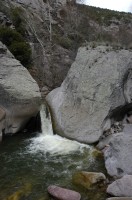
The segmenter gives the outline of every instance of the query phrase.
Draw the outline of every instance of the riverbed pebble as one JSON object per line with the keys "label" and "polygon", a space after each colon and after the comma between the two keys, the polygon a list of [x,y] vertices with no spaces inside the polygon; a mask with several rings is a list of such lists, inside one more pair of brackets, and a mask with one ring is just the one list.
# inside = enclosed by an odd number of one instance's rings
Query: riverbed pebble
{"label": "riverbed pebble", "polygon": [[67,189],[53,185],[50,185],[48,188],[48,193],[52,196],[58,200],[79,200],[81,199],[81,195],[77,192],[72,190]]}

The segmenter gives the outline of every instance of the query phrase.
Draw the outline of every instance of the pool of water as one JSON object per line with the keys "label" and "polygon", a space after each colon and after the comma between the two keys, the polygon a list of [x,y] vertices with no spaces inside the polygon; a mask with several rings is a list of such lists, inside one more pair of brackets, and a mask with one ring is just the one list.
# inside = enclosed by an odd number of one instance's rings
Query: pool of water
{"label": "pool of water", "polygon": [[[103,158],[93,158],[91,152],[91,148],[84,145],[84,147],[61,155],[56,153],[55,154],[44,151],[41,147],[38,151],[34,151],[33,145],[39,145],[34,143],[34,138],[36,138],[36,133],[29,135],[27,134],[18,134],[14,136],[5,138],[0,145],[0,200],[51,200],[47,193],[47,187],[52,184],[64,187],[69,189],[73,189],[81,193],[82,200],[106,200],[105,188],[94,188],[87,190],[72,184],[72,175],[76,172],[81,170],[86,171],[92,171],[101,172],[105,173],[104,163]],[[38,142],[41,143],[41,141]]]}

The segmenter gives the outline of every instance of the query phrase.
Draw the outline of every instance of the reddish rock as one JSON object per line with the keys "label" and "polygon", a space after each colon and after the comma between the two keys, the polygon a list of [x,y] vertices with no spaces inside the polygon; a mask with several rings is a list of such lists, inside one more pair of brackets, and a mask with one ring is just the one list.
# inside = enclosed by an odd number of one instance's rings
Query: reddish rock
{"label": "reddish rock", "polygon": [[52,196],[59,200],[80,200],[81,198],[81,196],[78,192],[71,190],[63,188],[53,185],[52,185],[48,187],[48,193]]}

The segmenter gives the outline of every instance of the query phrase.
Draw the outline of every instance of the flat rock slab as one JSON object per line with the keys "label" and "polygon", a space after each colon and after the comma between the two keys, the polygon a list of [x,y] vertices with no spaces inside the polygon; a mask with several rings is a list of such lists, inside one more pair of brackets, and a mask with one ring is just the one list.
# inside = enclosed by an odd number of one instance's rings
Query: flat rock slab
{"label": "flat rock slab", "polygon": [[109,185],[107,189],[107,193],[111,194],[112,196],[123,197],[132,197],[132,175],[124,175],[126,176],[122,176],[124,177],[115,181],[111,184]]}
{"label": "flat rock slab", "polygon": [[52,185],[48,187],[48,193],[52,196],[58,200],[80,200],[81,198],[81,196],[78,192],[71,190],[63,188],[53,185]]}

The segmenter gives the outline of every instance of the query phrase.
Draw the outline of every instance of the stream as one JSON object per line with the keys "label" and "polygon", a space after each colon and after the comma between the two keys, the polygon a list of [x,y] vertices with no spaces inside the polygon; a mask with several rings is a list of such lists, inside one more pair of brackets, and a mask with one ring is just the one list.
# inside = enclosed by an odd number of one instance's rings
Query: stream
{"label": "stream", "polygon": [[93,153],[93,147],[63,138],[57,135],[53,135],[51,120],[49,115],[45,107],[42,107],[41,113],[42,129],[42,133],[34,133],[30,134],[24,133],[17,134],[11,137],[6,137],[0,145],[0,200],[49,200],[51,199],[47,193],[47,187],[52,184],[75,190],[79,192],[82,196],[81,200],[105,200],[106,198],[105,189],[99,188],[92,188],[88,190],[85,189],[73,184],[72,181],[72,176],[75,172],[80,171],[88,171],[101,172],[105,173],[105,169],[104,164],[103,157],[94,157],[92,151]]}

